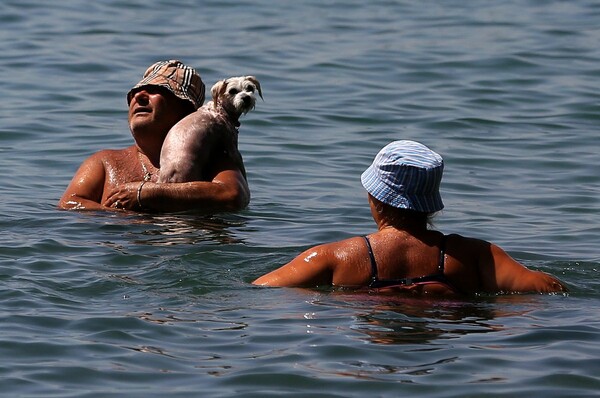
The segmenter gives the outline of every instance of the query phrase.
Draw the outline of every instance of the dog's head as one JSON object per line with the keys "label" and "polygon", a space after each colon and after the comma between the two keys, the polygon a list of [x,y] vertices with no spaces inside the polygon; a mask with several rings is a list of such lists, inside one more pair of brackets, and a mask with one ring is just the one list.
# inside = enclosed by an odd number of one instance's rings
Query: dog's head
{"label": "dog's head", "polygon": [[229,112],[235,113],[238,118],[243,114],[245,114],[254,109],[256,101],[256,92],[262,98],[262,93],[259,81],[253,76],[242,76],[238,77],[231,77],[227,79],[219,81],[212,86],[211,93],[215,105],[220,104]]}

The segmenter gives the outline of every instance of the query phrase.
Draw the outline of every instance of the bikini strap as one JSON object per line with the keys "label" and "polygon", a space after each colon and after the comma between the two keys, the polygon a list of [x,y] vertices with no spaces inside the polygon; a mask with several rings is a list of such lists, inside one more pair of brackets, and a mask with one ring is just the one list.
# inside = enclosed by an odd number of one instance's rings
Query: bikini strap
{"label": "bikini strap", "polygon": [[377,281],[378,279],[378,274],[376,261],[373,252],[370,242],[367,236],[363,236],[364,240],[365,240],[370,260],[371,268],[371,284]]}
{"label": "bikini strap", "polygon": [[[445,265],[446,235],[443,235],[440,245],[440,253],[438,263],[438,274],[434,275],[412,278],[405,278],[394,281],[396,283],[404,285],[409,285],[415,283],[422,283],[428,281],[433,281],[445,283],[451,286],[447,281],[444,273]],[[379,287],[377,285],[385,281],[379,281],[378,276],[378,270],[371,244],[367,236],[363,236],[366,244],[371,266],[371,281],[368,287]],[[438,280],[441,276],[442,280]]]}
{"label": "bikini strap", "polygon": [[438,272],[443,275],[444,273],[445,261],[446,241],[446,235],[443,235],[442,239],[440,243],[440,253],[438,263]]}

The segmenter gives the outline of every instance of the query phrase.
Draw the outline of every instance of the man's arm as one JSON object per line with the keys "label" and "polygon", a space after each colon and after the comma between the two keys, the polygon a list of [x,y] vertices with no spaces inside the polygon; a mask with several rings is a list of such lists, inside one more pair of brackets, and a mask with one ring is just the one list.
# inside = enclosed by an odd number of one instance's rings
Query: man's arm
{"label": "man's arm", "polygon": [[243,209],[248,205],[250,198],[250,192],[247,182],[242,173],[234,164],[228,161],[223,161],[220,165],[220,170],[211,181],[199,181],[180,183],[133,182],[121,185],[109,193],[103,205],[109,208],[118,201],[120,208],[132,210],[143,210],[161,212],[195,211],[210,212],[233,211]]}
{"label": "man's arm", "polygon": [[104,187],[106,173],[102,159],[101,154],[97,153],[85,160],[79,168],[58,203],[58,209],[89,210],[108,210],[100,204]]}

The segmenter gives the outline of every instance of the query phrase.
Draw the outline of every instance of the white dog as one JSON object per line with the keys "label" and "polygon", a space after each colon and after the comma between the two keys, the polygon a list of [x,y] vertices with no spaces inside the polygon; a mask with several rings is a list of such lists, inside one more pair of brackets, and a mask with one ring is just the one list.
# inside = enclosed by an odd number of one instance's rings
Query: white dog
{"label": "white dog", "polygon": [[209,178],[205,169],[220,157],[228,156],[238,164],[245,176],[245,172],[241,156],[238,150],[238,132],[240,116],[254,109],[256,101],[256,92],[262,99],[262,92],[259,81],[253,76],[242,76],[230,78],[216,82],[211,89],[212,101],[205,104],[196,111],[183,118],[171,128],[166,137],[161,150],[160,159],[160,173],[158,182],[185,182],[203,180]]}

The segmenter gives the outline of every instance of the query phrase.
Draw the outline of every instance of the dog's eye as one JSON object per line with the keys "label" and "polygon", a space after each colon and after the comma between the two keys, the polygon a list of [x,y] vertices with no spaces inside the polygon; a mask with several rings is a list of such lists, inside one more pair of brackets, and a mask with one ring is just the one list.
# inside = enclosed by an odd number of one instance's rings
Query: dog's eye
{"label": "dog's eye", "polygon": [[248,86],[247,88],[246,86],[246,91],[253,93],[255,90],[254,86]]}
{"label": "dog's eye", "polygon": [[238,90],[234,88],[231,89],[227,92],[231,95],[236,95],[238,92]]}

